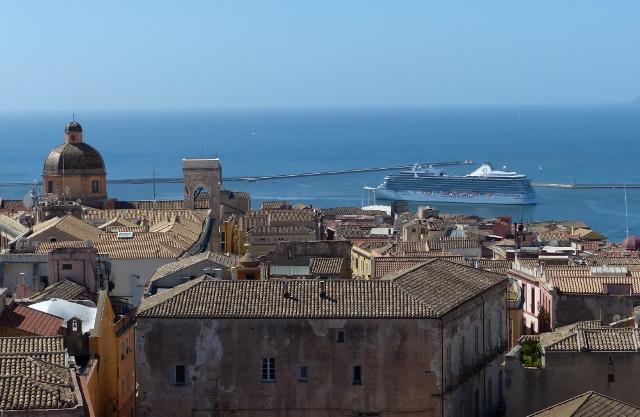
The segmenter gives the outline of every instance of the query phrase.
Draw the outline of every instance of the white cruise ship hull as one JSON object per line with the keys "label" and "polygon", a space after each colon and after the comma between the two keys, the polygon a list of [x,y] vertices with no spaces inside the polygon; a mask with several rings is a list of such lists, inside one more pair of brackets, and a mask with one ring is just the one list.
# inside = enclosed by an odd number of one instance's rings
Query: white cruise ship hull
{"label": "white cruise ship hull", "polygon": [[451,193],[411,191],[396,191],[379,188],[369,188],[375,191],[377,198],[393,200],[419,202],[479,204],[504,205],[527,205],[536,204],[536,198],[535,194],[508,194],[492,193],[488,194],[468,193]]}

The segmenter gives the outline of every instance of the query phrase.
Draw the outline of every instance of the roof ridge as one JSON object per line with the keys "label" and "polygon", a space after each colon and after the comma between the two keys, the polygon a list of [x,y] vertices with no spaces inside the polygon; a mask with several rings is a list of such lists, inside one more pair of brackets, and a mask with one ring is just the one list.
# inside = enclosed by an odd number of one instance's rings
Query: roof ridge
{"label": "roof ridge", "polygon": [[207,280],[214,280],[205,274],[192,280],[147,298],[143,298],[138,308],[137,313],[140,314],[152,308],[160,305],[168,301],[179,294],[183,293]]}

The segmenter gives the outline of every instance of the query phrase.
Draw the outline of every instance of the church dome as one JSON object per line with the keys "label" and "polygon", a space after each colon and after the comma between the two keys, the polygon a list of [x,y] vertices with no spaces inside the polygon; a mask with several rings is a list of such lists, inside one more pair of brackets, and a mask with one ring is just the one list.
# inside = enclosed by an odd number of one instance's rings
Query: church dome
{"label": "church dome", "polygon": [[[105,165],[102,157],[96,149],[85,143],[69,144],[65,143],[57,147],[50,152],[45,161],[44,166],[43,175],[106,175]],[[77,132],[83,130],[77,122],[71,122],[66,129],[74,129],[78,128]]]}
{"label": "church dome", "polygon": [[636,237],[638,236],[627,236],[622,243],[622,248],[629,250],[638,250],[640,247],[640,238]]}
{"label": "church dome", "polygon": [[74,121],[72,121],[66,126],[65,131],[66,133],[73,132],[83,132],[82,127],[78,122]]}
{"label": "church dome", "polygon": [[244,256],[240,258],[237,264],[237,266],[244,267],[255,267],[260,265],[260,260],[250,253],[247,252]]}

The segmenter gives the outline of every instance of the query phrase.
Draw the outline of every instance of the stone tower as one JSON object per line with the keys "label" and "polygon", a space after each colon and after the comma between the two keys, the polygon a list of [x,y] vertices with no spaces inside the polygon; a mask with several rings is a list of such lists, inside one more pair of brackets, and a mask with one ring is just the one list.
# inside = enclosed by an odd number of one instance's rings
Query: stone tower
{"label": "stone tower", "polygon": [[220,252],[220,227],[221,223],[220,212],[220,199],[219,192],[222,185],[222,171],[218,158],[213,159],[183,159],[184,206],[185,209],[195,210],[195,201],[199,194],[207,191],[210,211],[211,225],[210,250],[216,252]]}

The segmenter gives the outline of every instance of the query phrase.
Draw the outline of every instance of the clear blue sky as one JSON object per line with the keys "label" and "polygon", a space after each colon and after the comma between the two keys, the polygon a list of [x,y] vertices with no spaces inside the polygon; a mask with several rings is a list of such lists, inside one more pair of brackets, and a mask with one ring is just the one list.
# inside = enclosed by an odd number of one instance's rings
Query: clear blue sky
{"label": "clear blue sky", "polygon": [[488,1],[317,1],[196,1],[174,2],[152,1],[20,1],[3,2],[0,12],[0,111],[119,109],[207,109],[230,108],[473,105],[618,103],[631,101],[640,95],[640,1]]}

